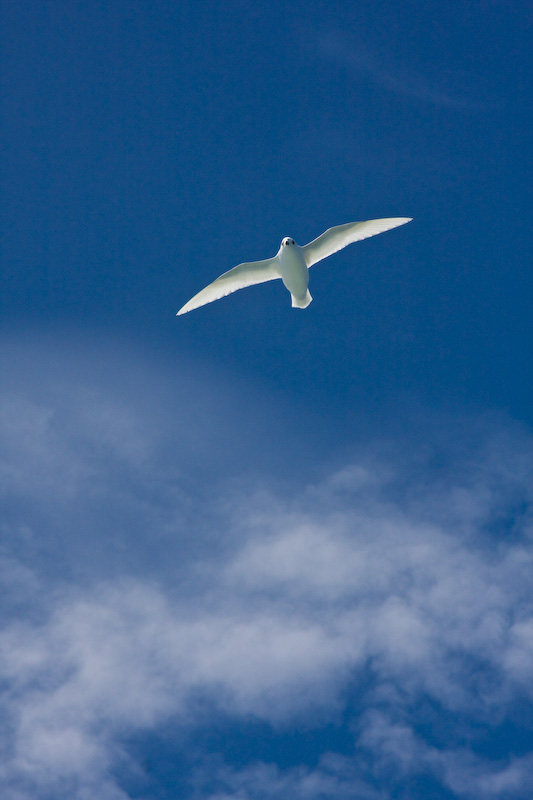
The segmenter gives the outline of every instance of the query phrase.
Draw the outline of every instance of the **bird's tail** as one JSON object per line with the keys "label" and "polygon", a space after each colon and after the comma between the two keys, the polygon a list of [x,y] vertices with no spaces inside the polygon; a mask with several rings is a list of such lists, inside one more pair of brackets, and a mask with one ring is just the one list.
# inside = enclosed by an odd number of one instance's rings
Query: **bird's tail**
{"label": "bird's tail", "polygon": [[302,298],[298,298],[292,293],[292,308],[299,308],[303,309],[307,307],[311,303],[312,299],[311,295],[307,289],[306,295]]}

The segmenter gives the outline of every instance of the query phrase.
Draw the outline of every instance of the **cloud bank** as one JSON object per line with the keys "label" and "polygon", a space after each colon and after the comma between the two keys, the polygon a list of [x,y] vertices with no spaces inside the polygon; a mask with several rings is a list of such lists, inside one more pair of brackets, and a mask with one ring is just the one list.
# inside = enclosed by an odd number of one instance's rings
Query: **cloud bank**
{"label": "cloud bank", "polygon": [[[532,434],[505,420],[442,420],[409,452],[401,440],[360,444],[345,462],[300,485],[250,474],[236,453],[230,472],[216,479],[218,455],[200,468],[197,456],[225,446],[212,425],[199,426],[196,396],[206,397],[205,376],[190,378],[188,393],[165,384],[164,372],[137,362],[127,368],[150,393],[113,380],[125,355],[108,354],[106,369],[94,370],[95,351],[82,351],[77,361],[33,344],[23,351],[7,347],[4,361],[11,375],[1,404],[0,443],[4,514],[0,568],[4,598],[0,639],[1,733],[0,786],[6,799],[172,797],[246,800],[258,798],[391,797],[524,798],[533,782],[533,613]],[[239,400],[229,392],[225,411],[231,440],[240,424]],[[222,390],[199,413],[215,419]],[[36,376],[29,365],[40,362],[47,367]],[[163,411],[172,399],[172,415]]]}

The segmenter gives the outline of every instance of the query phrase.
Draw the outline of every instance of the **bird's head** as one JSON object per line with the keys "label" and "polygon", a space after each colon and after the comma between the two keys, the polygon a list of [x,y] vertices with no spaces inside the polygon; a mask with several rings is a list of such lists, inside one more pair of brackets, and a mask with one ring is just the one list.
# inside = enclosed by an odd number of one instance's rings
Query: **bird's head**
{"label": "bird's head", "polygon": [[292,238],[288,237],[284,237],[281,243],[281,248],[288,246],[294,246],[295,242]]}

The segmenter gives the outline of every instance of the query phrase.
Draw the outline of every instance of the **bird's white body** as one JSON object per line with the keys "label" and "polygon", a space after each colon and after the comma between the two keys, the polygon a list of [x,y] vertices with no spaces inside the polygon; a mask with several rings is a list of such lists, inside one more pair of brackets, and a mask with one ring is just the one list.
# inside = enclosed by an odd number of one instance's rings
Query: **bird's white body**
{"label": "bird's white body", "polygon": [[225,296],[239,289],[276,279],[280,279],[291,294],[293,307],[306,308],[312,300],[308,290],[310,267],[332,254],[352,243],[391,229],[409,222],[412,218],[387,218],[339,225],[329,229],[308,244],[300,247],[289,237],[285,237],[276,256],[262,261],[242,263],[222,275],[202,290],[179,310],[180,315]]}
{"label": "bird's white body", "polygon": [[279,261],[279,268],[281,275],[282,282],[291,294],[293,307],[304,308],[308,306],[312,299],[308,291],[309,277],[309,270],[307,266],[302,248],[295,243],[291,238],[285,237],[275,258]]}

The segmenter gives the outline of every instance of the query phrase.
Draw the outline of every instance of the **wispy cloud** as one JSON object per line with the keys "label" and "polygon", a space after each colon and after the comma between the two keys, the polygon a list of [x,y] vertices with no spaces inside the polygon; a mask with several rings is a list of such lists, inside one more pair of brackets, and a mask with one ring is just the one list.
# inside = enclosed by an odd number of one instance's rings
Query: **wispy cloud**
{"label": "wispy cloud", "polygon": [[[210,483],[207,494],[200,473],[189,475],[187,452],[168,453],[161,444],[174,435],[173,418],[187,415],[187,402],[175,394],[172,419],[123,391],[96,377],[84,388],[66,375],[59,396],[52,388],[16,380],[7,393],[0,431],[7,506],[0,571],[6,597],[0,641],[2,793],[11,800],[34,797],[127,798],[129,790],[159,797],[128,743],[133,735],[163,735],[169,725],[179,726],[183,739],[223,716],[244,727],[253,718],[273,731],[341,729],[354,745],[352,753],[336,751],[334,738],[311,760],[289,765],[263,759],[259,750],[243,765],[194,746],[190,752],[190,798],[247,798],[392,797],[404,780],[433,781],[460,797],[522,797],[533,776],[532,756],[504,741],[505,724],[519,732],[529,725],[515,710],[531,700],[533,606],[531,505],[533,482],[531,435],[499,420],[480,428],[467,448],[442,446],[442,430],[407,457],[400,447],[381,451],[369,443],[348,462],[316,482],[285,493],[264,481]],[[499,740],[498,755],[488,756],[483,744]],[[96,539],[96,550],[83,549],[86,536]],[[152,371],[151,395],[161,390]],[[74,541],[65,557],[67,531]]]}
{"label": "wispy cloud", "polygon": [[[361,40],[340,31],[331,30],[318,38],[318,49],[323,56],[343,67],[351,70],[356,74],[372,81],[389,91],[400,96],[437,107],[478,111],[490,109],[491,105],[467,94],[464,89],[465,75],[449,75],[437,81],[435,77],[428,76],[404,66],[391,64],[390,54],[378,53]],[[462,84],[460,89],[453,84]]]}

